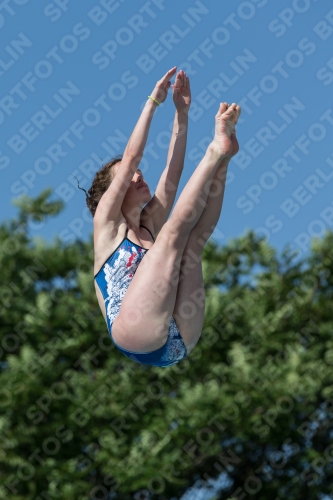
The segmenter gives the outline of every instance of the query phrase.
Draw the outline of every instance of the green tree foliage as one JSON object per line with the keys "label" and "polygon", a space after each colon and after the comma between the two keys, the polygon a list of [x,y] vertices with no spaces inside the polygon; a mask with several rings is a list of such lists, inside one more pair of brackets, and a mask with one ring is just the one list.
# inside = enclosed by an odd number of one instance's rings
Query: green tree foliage
{"label": "green tree foliage", "polygon": [[50,244],[29,237],[29,224],[60,212],[61,204],[51,201],[48,190],[36,199],[21,198],[18,218],[0,226],[1,287],[0,364],[0,499],[27,500],[66,500],[151,498],[162,499],[178,498],[196,481],[207,482],[225,472],[227,483],[215,499],[319,499],[321,494],[332,492],[333,476],[332,418],[333,414],[333,235],[328,233],[323,240],[314,242],[310,256],[300,262],[287,250],[280,256],[263,240],[250,233],[221,248],[209,241],[204,253],[204,276],[207,297],[205,323],[200,341],[187,359],[169,368],[155,368],[134,363],[123,356],[111,342],[95,296],[93,281],[93,241],[64,245],[59,239]]}

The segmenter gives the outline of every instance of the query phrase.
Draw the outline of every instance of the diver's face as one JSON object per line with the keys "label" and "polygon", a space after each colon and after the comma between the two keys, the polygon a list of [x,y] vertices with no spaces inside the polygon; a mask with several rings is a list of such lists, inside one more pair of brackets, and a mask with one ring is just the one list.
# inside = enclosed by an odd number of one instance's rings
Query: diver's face
{"label": "diver's face", "polygon": [[[138,167],[132,178],[123,202],[132,204],[135,201],[140,200],[143,205],[148,202],[151,198],[150,190],[148,185],[145,181],[141,169]],[[117,171],[121,167],[120,163],[117,167]]]}

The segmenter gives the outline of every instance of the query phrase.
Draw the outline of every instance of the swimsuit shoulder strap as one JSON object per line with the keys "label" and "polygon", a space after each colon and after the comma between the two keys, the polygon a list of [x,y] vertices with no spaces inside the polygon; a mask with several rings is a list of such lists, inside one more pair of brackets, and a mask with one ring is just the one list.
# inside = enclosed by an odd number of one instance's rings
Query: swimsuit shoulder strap
{"label": "swimsuit shoulder strap", "polygon": [[139,226],[142,227],[146,229],[147,229],[147,230],[151,235],[153,239],[154,243],[155,241],[155,240],[152,234],[148,228],[142,225]]}

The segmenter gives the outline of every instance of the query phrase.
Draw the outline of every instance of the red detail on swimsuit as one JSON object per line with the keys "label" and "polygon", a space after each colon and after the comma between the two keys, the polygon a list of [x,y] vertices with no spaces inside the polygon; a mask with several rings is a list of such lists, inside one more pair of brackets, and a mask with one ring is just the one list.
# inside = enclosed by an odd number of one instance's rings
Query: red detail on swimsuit
{"label": "red detail on swimsuit", "polygon": [[137,255],[137,253],[133,252],[131,256],[130,256],[126,265],[126,267],[131,267],[132,264],[134,259]]}

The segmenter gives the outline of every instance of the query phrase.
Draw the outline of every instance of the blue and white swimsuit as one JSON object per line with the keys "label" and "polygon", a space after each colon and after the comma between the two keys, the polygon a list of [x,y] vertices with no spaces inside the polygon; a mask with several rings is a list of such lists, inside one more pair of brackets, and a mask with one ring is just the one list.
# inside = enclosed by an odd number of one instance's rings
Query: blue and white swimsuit
{"label": "blue and white swimsuit", "polygon": [[[140,263],[148,250],[134,243],[127,238],[128,227],[124,239],[103,265],[99,271],[94,277],[104,298],[108,330],[112,340],[118,349],[127,357],[139,363],[155,366],[166,367],[177,363],[187,357],[187,350],[177,326],[173,317],[171,319],[166,343],[160,348],[154,351],[143,353],[137,353],[123,349],[115,343],[112,337],[112,323],[118,315],[120,311],[120,306],[131,281]],[[144,228],[151,232],[144,226],[139,226]]]}

